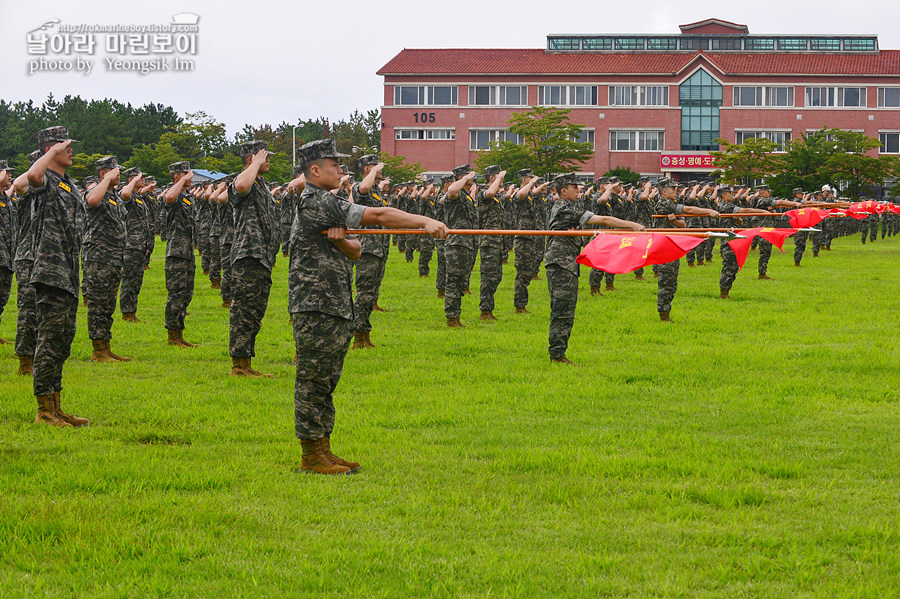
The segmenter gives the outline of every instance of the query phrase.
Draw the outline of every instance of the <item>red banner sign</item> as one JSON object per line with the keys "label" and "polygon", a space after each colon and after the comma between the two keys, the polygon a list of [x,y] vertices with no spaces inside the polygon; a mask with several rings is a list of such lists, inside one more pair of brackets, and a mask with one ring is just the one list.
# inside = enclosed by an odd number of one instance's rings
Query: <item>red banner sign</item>
{"label": "red banner sign", "polygon": [[668,170],[672,168],[715,168],[713,156],[706,154],[667,154],[663,153],[660,157],[660,167],[662,171]]}

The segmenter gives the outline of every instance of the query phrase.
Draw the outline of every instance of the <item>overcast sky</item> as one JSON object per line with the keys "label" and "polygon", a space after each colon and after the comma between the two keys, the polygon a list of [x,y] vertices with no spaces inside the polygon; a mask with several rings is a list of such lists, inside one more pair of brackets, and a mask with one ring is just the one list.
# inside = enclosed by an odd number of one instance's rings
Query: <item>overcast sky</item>
{"label": "overcast sky", "polygon": [[[275,0],[156,0],[144,3],[101,0],[1,0],[3,20],[0,54],[3,58],[2,98],[8,101],[33,99],[39,104],[52,92],[58,99],[69,93],[87,98],[111,97],[138,105],[150,102],[164,103],[183,113],[203,110],[225,123],[232,135],[245,124],[292,122],[321,115],[336,119],[346,117],[352,110],[378,108],[383,98],[382,79],[374,73],[403,48],[468,47],[509,47],[544,48],[547,33],[678,33],[678,25],[713,17],[748,25],[750,33],[878,34],[881,49],[900,49],[900,3],[894,0],[813,4],[791,0],[760,0],[738,4],[704,0],[617,3],[605,2],[586,12],[585,3],[566,0],[502,2],[466,0],[436,3],[401,0],[319,2]],[[138,74],[106,71],[103,48],[92,57],[95,63],[92,73],[30,72],[31,62],[39,57],[27,53],[26,33],[54,18],[64,24],[141,25],[170,23],[173,15],[185,12],[200,15],[194,72]]]}

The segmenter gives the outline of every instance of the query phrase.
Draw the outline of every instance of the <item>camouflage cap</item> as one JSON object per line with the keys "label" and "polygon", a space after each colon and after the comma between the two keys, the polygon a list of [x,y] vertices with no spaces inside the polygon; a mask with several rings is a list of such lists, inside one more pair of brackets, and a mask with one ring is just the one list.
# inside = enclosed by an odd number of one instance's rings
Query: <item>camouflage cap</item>
{"label": "camouflage cap", "polygon": [[500,165],[492,165],[485,168],[483,172],[484,178],[489,178],[494,175],[498,174],[501,170]]}
{"label": "camouflage cap", "polygon": [[[62,142],[70,139],[67,127],[61,126],[53,126],[40,130],[37,134],[37,144],[40,146],[52,142]],[[73,142],[78,141],[73,139]]]}
{"label": "camouflage cap", "polygon": [[760,191],[765,190],[770,190],[770,189],[769,185],[765,184],[761,185],[757,185],[755,189]]}
{"label": "camouflage cap", "polygon": [[794,188],[791,192],[795,194],[800,193],[804,193],[804,191],[803,189],[798,187],[799,188]]}
{"label": "camouflage cap", "polygon": [[144,178],[144,182],[149,185],[154,184],[158,183],[157,182],[156,178],[153,176],[148,176]]}
{"label": "camouflage cap", "polygon": [[95,166],[98,171],[105,169],[110,170],[120,168],[120,166],[117,160],[116,156],[105,156],[95,161]]}
{"label": "camouflage cap", "polygon": [[542,185],[547,182],[546,178],[542,177],[539,177],[535,183],[536,186],[538,186]]}
{"label": "camouflage cap", "polygon": [[302,172],[302,165],[298,165],[293,166],[292,173],[294,177],[295,177],[299,176]]}
{"label": "camouflage cap", "polygon": [[661,189],[669,187],[675,187],[677,186],[676,182],[672,179],[667,177],[660,177],[657,181],[656,185],[658,189]]}
{"label": "camouflage cap", "polygon": [[11,171],[14,169],[8,165],[8,161],[6,160],[0,160],[0,171]]}
{"label": "camouflage cap", "polygon": [[357,161],[357,168],[361,171],[367,166],[373,166],[378,164],[381,162],[379,154],[368,154],[360,157]]}
{"label": "camouflage cap", "polygon": [[41,150],[35,150],[28,155],[28,158],[30,162],[30,164],[34,164],[42,155],[42,154]]}
{"label": "camouflage cap", "polygon": [[521,179],[524,178],[529,177],[533,177],[533,169],[529,168],[524,168],[517,171],[517,177]]}
{"label": "camouflage cap", "polygon": [[125,170],[121,173],[124,178],[127,179],[141,175],[142,173],[139,167],[132,167]]}
{"label": "camouflage cap", "polygon": [[348,157],[349,155],[338,153],[334,139],[327,138],[306,143],[298,149],[298,163],[305,164],[316,160],[328,158],[337,159]]}
{"label": "camouflage cap", "polygon": [[467,164],[455,167],[452,171],[454,176],[458,178],[467,174],[471,172],[471,167],[469,164]]}
{"label": "camouflage cap", "polygon": [[720,186],[718,190],[719,194],[733,193],[734,191],[732,187],[727,185],[722,185],[724,186]]}
{"label": "camouflage cap", "polygon": [[620,183],[620,179],[616,176],[612,176],[607,178],[607,183],[615,185]]}
{"label": "camouflage cap", "polygon": [[243,142],[240,146],[240,156],[242,157],[255,155],[257,153],[262,150],[267,150],[267,142],[263,140],[253,140],[251,141]]}
{"label": "camouflage cap", "polygon": [[180,161],[172,163],[168,166],[168,170],[170,174],[181,173],[188,173],[191,169],[189,161]]}
{"label": "camouflage cap", "polygon": [[455,179],[455,178],[452,174],[448,174],[440,177],[440,181],[442,184],[445,183],[452,183]]}
{"label": "camouflage cap", "polygon": [[99,182],[99,178],[98,177],[94,175],[89,175],[91,176],[86,176],[84,179],[84,183],[85,187],[93,183],[97,183]]}
{"label": "camouflage cap", "polygon": [[553,185],[559,189],[563,188],[567,185],[577,185],[578,183],[576,175],[573,173],[566,173],[568,174],[557,175],[553,180]]}

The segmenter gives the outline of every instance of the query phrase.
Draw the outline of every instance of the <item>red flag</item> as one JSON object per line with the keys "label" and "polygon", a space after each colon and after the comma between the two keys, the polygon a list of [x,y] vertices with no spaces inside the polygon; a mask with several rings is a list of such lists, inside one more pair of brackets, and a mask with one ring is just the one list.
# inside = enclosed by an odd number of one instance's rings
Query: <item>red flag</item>
{"label": "red flag", "polygon": [[727,242],[731,248],[735,253],[740,270],[742,269],[749,253],[752,243],[754,237],[759,236],[765,239],[783,251],[783,244],[786,238],[793,235],[797,232],[795,229],[756,228],[752,229],[736,231],[738,234],[746,237],[742,239],[732,239]]}
{"label": "red flag", "polygon": [[900,205],[894,204],[890,204],[889,206],[889,210],[894,213],[900,214]]}
{"label": "red flag", "polygon": [[859,202],[851,204],[848,209],[852,212],[864,212],[874,214],[877,212],[878,203],[874,201],[869,200],[864,202]]}
{"label": "red flag", "polygon": [[792,209],[784,214],[789,217],[789,222],[792,227],[797,229],[813,227],[829,215],[828,211],[812,208]]}
{"label": "red flag", "polygon": [[614,274],[624,274],[648,265],[669,263],[678,260],[705,240],[703,237],[698,237],[657,233],[637,233],[633,235],[605,235],[601,233],[586,245],[576,260],[580,264],[595,268]]}

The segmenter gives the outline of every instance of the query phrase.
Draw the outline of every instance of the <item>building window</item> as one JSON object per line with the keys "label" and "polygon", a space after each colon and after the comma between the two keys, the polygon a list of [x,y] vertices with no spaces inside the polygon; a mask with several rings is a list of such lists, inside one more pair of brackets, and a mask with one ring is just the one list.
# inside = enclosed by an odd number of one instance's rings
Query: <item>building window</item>
{"label": "building window", "polygon": [[794,105],[794,88],[789,86],[782,87],[742,86],[734,86],[734,106],[754,106],[785,107]]}
{"label": "building window", "polygon": [[677,38],[665,37],[663,38],[651,38],[647,39],[647,50],[668,51],[673,51],[678,49],[678,43]]}
{"label": "building window", "polygon": [[394,105],[424,105],[426,99],[425,88],[421,86],[394,86]]}
{"label": "building window", "polygon": [[843,41],[843,46],[845,51],[875,51],[876,47],[875,40],[871,38],[862,39],[852,38],[845,38]]}
{"label": "building window", "polygon": [[878,88],[878,107],[890,107],[895,108],[900,107],[900,88]]}
{"label": "building window", "polygon": [[430,105],[438,106],[441,105],[457,106],[457,86],[394,86],[394,105],[403,106],[413,105],[417,106]]}
{"label": "building window", "polygon": [[610,133],[610,151],[661,151],[664,147],[664,131],[642,131],[612,130]]}
{"label": "building window", "polygon": [[521,135],[514,134],[506,130],[470,129],[470,140],[469,149],[473,151],[482,150],[489,150],[491,142],[509,142],[519,144],[523,142]]}
{"label": "building window", "polygon": [[558,37],[556,38],[549,38],[549,50],[565,51],[580,50],[579,38],[575,37]]}
{"label": "building window", "polygon": [[716,50],[742,50],[742,41],[740,38],[730,37],[723,37],[721,38],[712,38],[710,41],[710,48]]}
{"label": "building window", "polygon": [[841,42],[839,38],[812,38],[810,41],[810,49],[813,51],[841,51]]}
{"label": "building window", "polygon": [[720,125],[720,109],[723,97],[723,86],[701,67],[679,86],[679,103],[682,109],[681,120],[681,150],[703,151],[718,150],[718,145],[714,140],[720,137],[719,131]]}
{"label": "building window", "polygon": [[774,38],[747,38],[745,41],[745,50],[774,50],[775,46],[775,42]]}
{"label": "building window", "polygon": [[615,49],[627,51],[634,50],[644,50],[644,38],[636,37],[627,37],[623,38],[615,38]]}
{"label": "building window", "polygon": [[668,106],[668,86],[609,86],[609,106]]}
{"label": "building window", "polygon": [[880,152],[884,154],[900,154],[900,132],[893,133],[880,133],[879,138],[881,145]]}
{"label": "building window", "polygon": [[806,51],[808,48],[808,38],[781,38],[777,40],[778,49],[784,51]]}
{"label": "building window", "polygon": [[584,129],[571,138],[572,140],[579,143],[590,143],[592,147],[594,146],[595,136],[595,131],[592,129]]}
{"label": "building window", "polygon": [[603,38],[591,37],[582,39],[582,49],[587,51],[588,50],[594,51],[603,50],[612,50],[612,38]]}
{"label": "building window", "polygon": [[527,104],[527,86],[469,86],[469,105],[474,106],[523,106]]}
{"label": "building window", "polygon": [[597,105],[597,86],[554,86],[538,86],[538,105],[566,106]]}
{"label": "building window", "polygon": [[779,145],[778,151],[786,151],[785,143],[790,141],[793,134],[789,131],[736,131],[736,144],[744,144],[749,139],[766,139]]}
{"label": "building window", "polygon": [[864,107],[867,105],[866,98],[866,87],[806,87],[806,107]]}
{"label": "building window", "polygon": [[708,49],[709,42],[709,38],[699,38],[686,37],[680,39],[680,46],[682,50],[703,50]]}
{"label": "building window", "polygon": [[458,88],[455,86],[431,86],[427,88],[428,90],[428,105],[447,105],[454,106],[458,104],[457,99]]}
{"label": "building window", "polygon": [[451,140],[455,139],[455,129],[395,129],[395,140]]}

